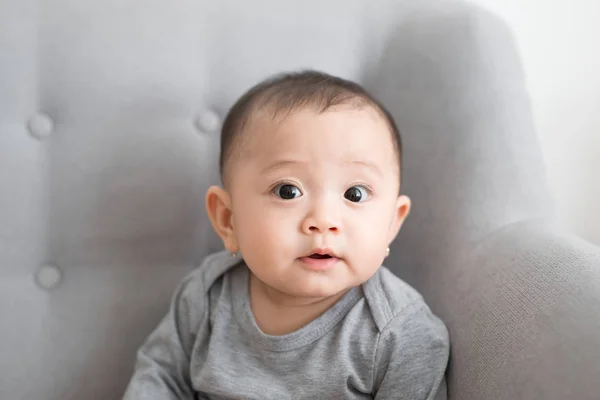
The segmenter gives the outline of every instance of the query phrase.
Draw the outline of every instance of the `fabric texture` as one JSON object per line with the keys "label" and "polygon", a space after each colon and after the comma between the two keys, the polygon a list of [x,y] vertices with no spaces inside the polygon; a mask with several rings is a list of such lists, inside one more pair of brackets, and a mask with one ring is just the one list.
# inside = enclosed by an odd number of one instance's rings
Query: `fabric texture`
{"label": "fabric texture", "polygon": [[212,231],[202,205],[206,188],[218,181],[219,126],[228,108],[248,88],[272,73],[311,67],[360,82],[388,107],[404,136],[403,192],[413,200],[413,208],[386,262],[387,268],[419,291],[450,331],[451,354],[447,380],[449,398],[461,400],[570,399],[597,400],[600,389],[600,318],[600,249],[563,232],[553,225],[553,206],[544,177],[544,165],[532,117],[526,80],[510,28],[495,14],[460,0],[320,0],[290,1],[128,0],[82,1],[0,0],[0,375],[0,399],[100,400],[121,398],[132,372],[137,350],[168,309],[169,300],[178,283],[209,254],[221,248],[220,240]]}
{"label": "fabric texture", "polygon": [[366,283],[349,291],[340,301],[311,323],[287,335],[277,336],[265,335],[256,324],[249,303],[249,270],[240,258],[233,259],[224,251],[207,258],[206,262],[183,281],[173,298],[170,311],[140,349],[136,369],[125,395],[125,400],[148,399],[164,400],[169,399],[315,399],[319,398],[441,400],[447,398],[445,376],[449,352],[448,332],[440,319],[435,317],[417,292],[383,267]]}

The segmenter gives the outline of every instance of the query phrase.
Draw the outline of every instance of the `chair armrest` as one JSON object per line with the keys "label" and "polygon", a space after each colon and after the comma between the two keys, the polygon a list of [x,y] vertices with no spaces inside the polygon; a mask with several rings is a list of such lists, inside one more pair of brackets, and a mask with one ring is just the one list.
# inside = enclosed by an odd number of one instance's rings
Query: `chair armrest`
{"label": "chair armrest", "polygon": [[461,297],[456,309],[461,311],[451,321],[453,341],[449,382],[450,396],[456,399],[496,400],[501,399],[598,399],[600,395],[600,248],[578,238],[564,233],[552,226],[533,223],[520,223],[505,228],[491,236],[475,248],[469,269],[469,293]]}

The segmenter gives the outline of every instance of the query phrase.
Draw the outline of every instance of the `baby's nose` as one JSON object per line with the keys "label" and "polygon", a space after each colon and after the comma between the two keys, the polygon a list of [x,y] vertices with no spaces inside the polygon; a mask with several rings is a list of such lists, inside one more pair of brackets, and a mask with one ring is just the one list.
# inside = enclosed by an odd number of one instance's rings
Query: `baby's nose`
{"label": "baby's nose", "polygon": [[332,232],[336,232],[338,231],[338,227],[336,225],[332,224],[324,223],[325,224],[320,224],[310,225],[308,229],[310,232],[321,233],[328,231]]}
{"label": "baby's nose", "polygon": [[315,209],[311,214],[307,216],[303,222],[303,232],[306,234],[314,234],[318,233],[322,234],[329,233],[338,233],[340,230],[340,226],[338,222],[338,219],[332,211],[321,209]]}

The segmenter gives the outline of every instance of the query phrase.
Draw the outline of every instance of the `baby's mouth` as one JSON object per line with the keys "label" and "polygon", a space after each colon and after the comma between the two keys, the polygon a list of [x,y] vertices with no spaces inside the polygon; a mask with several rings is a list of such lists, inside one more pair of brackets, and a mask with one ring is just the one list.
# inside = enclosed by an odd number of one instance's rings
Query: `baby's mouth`
{"label": "baby's mouth", "polygon": [[315,253],[311,255],[310,254],[309,258],[316,259],[325,259],[332,258],[332,256],[327,254],[321,254]]}
{"label": "baby's mouth", "polygon": [[336,266],[340,260],[334,252],[328,249],[313,249],[313,253],[309,255],[303,257],[299,260],[304,264],[304,266],[310,270],[321,271],[327,270]]}

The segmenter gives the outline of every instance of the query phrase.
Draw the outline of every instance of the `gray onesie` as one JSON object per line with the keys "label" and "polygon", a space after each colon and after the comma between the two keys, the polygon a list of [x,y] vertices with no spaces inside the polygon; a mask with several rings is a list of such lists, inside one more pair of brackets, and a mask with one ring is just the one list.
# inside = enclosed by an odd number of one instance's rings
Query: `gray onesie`
{"label": "gray onesie", "polygon": [[128,400],[207,399],[395,399],[419,400],[447,398],[444,375],[449,355],[449,339],[445,326],[431,311],[417,292],[384,267],[364,284],[351,290],[331,308],[315,320],[297,331],[281,336],[266,335],[257,326],[250,307],[248,291],[249,271],[243,261],[222,251],[208,257],[202,265],[186,277],[175,293],[168,313],[138,351],[136,367],[124,398]]}

